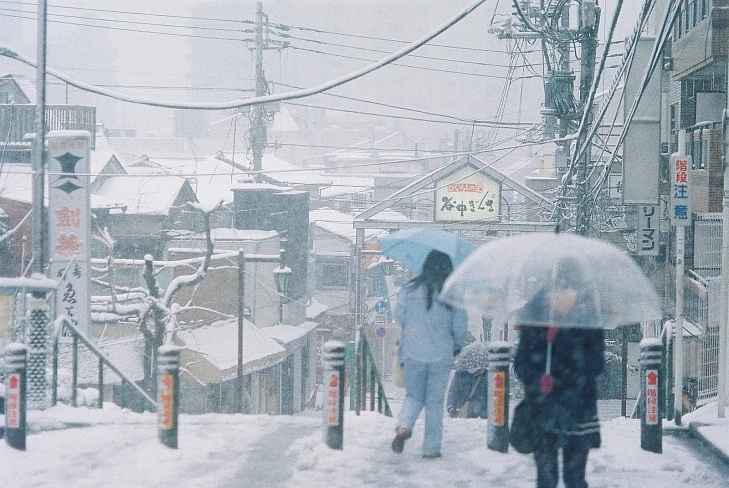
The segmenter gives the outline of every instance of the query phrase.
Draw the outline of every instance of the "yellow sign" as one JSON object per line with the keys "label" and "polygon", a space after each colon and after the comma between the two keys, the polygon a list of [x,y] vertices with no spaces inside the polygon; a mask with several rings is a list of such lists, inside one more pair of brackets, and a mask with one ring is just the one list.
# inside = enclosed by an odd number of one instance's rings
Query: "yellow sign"
{"label": "yellow sign", "polygon": [[500,219],[501,186],[499,182],[480,172],[473,166],[467,165],[436,182],[435,199],[435,221],[454,222],[487,221],[496,221]]}

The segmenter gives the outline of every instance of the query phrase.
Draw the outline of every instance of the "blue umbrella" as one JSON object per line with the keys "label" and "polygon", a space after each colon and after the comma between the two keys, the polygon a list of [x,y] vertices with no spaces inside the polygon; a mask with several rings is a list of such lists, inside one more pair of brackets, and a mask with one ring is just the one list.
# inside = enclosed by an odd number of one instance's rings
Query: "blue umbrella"
{"label": "blue umbrella", "polygon": [[423,265],[427,256],[431,251],[436,250],[448,254],[455,269],[471,252],[475,250],[476,246],[455,234],[436,228],[411,228],[398,231],[384,237],[378,238],[383,255],[400,263],[416,273],[421,273]]}

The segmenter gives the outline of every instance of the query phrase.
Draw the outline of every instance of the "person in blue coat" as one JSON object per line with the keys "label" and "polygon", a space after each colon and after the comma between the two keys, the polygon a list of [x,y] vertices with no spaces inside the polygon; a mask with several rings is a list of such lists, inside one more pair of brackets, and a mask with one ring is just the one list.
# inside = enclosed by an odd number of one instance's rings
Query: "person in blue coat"
{"label": "person in blue coat", "polygon": [[467,314],[462,310],[453,308],[439,301],[438,296],[446,279],[453,270],[452,262],[446,254],[438,251],[431,251],[424,262],[422,273],[405,285],[398,295],[393,315],[402,328],[403,337],[398,348],[398,357],[403,366],[406,394],[398,419],[395,437],[391,445],[393,451],[399,453],[403,451],[406,440],[411,437],[414,425],[423,408],[425,412],[424,439],[422,449],[424,458],[436,458],[441,456],[442,431],[444,399],[454,357],[467,342]]}

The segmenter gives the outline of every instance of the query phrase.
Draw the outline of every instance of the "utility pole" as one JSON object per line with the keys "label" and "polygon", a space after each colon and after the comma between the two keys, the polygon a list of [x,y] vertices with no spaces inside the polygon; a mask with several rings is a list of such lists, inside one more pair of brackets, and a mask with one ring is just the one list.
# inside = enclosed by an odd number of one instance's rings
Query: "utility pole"
{"label": "utility pole", "polygon": [[[589,96],[594,78],[596,50],[597,46],[597,30],[599,25],[600,9],[596,5],[594,0],[584,0],[580,5],[580,24],[579,32],[582,46],[581,53],[580,96],[581,109],[586,113],[585,126],[590,127],[592,120],[592,108],[589,104]],[[589,231],[590,221],[590,213],[587,202],[589,185],[588,176],[588,169],[591,163],[591,152],[590,143],[586,140],[587,130],[582,130],[577,142],[577,149],[585,146],[577,166],[576,177],[577,201],[577,218],[576,227],[578,234],[587,235]]]}
{"label": "utility pole", "polygon": [[32,220],[33,272],[42,274],[44,270],[45,236],[46,225],[44,213],[45,171],[45,99],[46,77],[46,38],[47,0],[39,0],[37,18],[37,55],[36,78],[36,101],[34,127],[35,132],[32,142]]}
{"label": "utility pole", "polygon": [[[260,172],[262,168],[262,158],[267,142],[267,133],[265,121],[265,104],[257,104],[252,107],[251,122],[251,147],[253,158],[253,170],[256,171],[255,177],[257,181],[260,181]],[[264,20],[268,20],[263,11],[261,2],[258,2],[256,16],[255,47],[255,96],[260,97],[266,95],[267,89],[267,85],[263,70],[263,28]]]}
{"label": "utility pole", "polygon": [[[269,94],[268,83],[265,77],[263,66],[263,54],[265,50],[275,49],[279,50],[288,47],[289,43],[270,39],[268,17],[263,11],[262,2],[257,2],[255,37],[255,46],[253,50],[255,58],[255,97],[261,97]],[[277,104],[253,104],[250,116],[250,130],[251,150],[256,181],[261,181],[262,159],[267,143],[267,121],[277,110]]]}
{"label": "utility pole", "polygon": [[[567,181],[575,188],[575,195],[569,197],[565,192],[559,197],[563,202],[559,204],[560,214],[555,217],[561,222],[569,219],[568,208],[572,208],[576,217],[577,233],[587,234],[590,226],[589,191],[588,175],[591,162],[591,152],[587,146],[587,131],[583,130],[578,138],[575,150],[583,152],[574,169],[570,167],[571,141],[565,139],[574,129],[574,123],[581,121],[586,110],[586,127],[592,123],[592,107],[587,105],[595,74],[595,62],[600,11],[595,0],[582,0],[579,5],[578,30],[570,29],[570,5],[574,2],[568,1],[546,5],[544,0],[519,0],[512,0],[518,22],[507,21],[490,29],[501,39],[541,39],[543,57],[547,72],[544,84],[545,100],[542,112],[544,119],[543,141],[556,139],[555,166],[556,177],[560,180],[569,172]],[[581,43],[580,66],[579,107],[574,100],[574,87],[575,75],[571,67],[570,52],[575,42]]]}

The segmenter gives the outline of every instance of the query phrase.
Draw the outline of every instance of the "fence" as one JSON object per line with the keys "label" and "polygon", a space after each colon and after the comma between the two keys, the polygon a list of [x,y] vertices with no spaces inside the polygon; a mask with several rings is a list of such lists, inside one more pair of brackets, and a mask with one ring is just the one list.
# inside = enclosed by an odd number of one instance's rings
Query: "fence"
{"label": "fence", "polygon": [[[91,132],[91,147],[95,148],[96,116],[95,108],[91,107],[71,105],[54,105],[46,107],[46,126],[48,130],[85,130]],[[35,133],[35,105],[0,104],[0,137],[2,141],[12,144],[29,143],[23,139],[27,133]]]}

